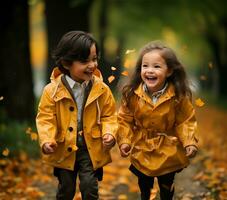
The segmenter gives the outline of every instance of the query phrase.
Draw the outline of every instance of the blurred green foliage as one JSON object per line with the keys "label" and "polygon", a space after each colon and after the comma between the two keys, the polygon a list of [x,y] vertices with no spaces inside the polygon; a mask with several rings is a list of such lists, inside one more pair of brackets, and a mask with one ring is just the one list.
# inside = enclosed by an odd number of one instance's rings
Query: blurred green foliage
{"label": "blurred green foliage", "polygon": [[9,121],[8,123],[0,123],[0,157],[4,157],[1,153],[7,148],[9,151],[9,157],[13,157],[18,156],[20,152],[26,152],[29,157],[37,157],[40,155],[38,142],[33,140],[31,140],[30,134],[26,133],[26,130],[30,127],[35,133],[35,129],[34,125],[32,125],[26,122]]}

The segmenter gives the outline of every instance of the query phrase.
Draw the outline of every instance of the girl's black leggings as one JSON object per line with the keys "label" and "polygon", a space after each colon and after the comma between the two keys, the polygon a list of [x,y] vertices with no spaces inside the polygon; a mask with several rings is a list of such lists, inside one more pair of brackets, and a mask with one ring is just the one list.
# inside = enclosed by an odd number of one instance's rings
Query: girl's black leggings
{"label": "girl's black leggings", "polygon": [[[159,186],[160,190],[160,194],[161,200],[172,200],[174,193],[174,189],[173,185],[174,179],[176,172],[172,172],[161,176],[157,176]],[[138,178],[138,183],[141,193],[141,200],[148,200],[150,199],[151,189],[153,188],[154,178],[155,177],[148,176],[144,174],[131,165],[130,168],[130,169]]]}

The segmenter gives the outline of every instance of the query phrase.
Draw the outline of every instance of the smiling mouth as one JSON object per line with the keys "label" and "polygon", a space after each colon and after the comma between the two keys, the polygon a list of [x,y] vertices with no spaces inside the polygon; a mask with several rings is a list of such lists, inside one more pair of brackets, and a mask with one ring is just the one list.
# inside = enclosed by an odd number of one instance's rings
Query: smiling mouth
{"label": "smiling mouth", "polygon": [[149,81],[153,81],[157,80],[157,77],[147,77],[145,78]]}

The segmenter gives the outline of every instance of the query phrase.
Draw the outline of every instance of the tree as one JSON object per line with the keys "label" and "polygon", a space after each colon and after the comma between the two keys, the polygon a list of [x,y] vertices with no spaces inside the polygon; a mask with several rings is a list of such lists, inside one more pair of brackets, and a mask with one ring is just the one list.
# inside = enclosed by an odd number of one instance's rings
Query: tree
{"label": "tree", "polygon": [[52,70],[55,65],[51,57],[51,54],[54,49],[62,36],[67,32],[73,30],[80,30],[88,32],[89,30],[89,25],[90,9],[92,5],[93,1],[94,0],[45,0],[46,12],[47,33],[48,37],[48,63],[47,78],[48,80]]}
{"label": "tree", "polygon": [[28,5],[27,0],[13,0],[9,1],[3,1],[1,4],[1,8],[0,17],[1,21],[0,26],[1,47],[0,51],[1,69],[0,77],[1,81],[0,86],[0,95],[4,97],[4,102],[3,100],[4,108],[0,109],[5,111],[6,116],[13,119],[22,120],[32,120],[34,116],[34,97],[33,90],[32,71],[30,62],[29,43],[29,28],[28,23],[29,19],[28,14]]}

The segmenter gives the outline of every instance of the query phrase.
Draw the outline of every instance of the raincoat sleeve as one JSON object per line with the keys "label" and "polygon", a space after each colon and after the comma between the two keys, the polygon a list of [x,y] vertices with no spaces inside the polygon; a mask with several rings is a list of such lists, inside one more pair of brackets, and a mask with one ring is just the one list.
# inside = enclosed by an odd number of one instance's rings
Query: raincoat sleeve
{"label": "raincoat sleeve", "polygon": [[103,135],[107,134],[111,134],[115,139],[116,137],[116,133],[118,125],[117,122],[117,117],[115,101],[113,96],[112,93],[108,87],[105,97],[104,102],[105,102],[102,109],[100,120],[101,125],[102,129],[102,133]]}
{"label": "raincoat sleeve", "polygon": [[198,140],[196,135],[197,133],[197,122],[195,116],[195,111],[192,104],[190,99],[188,98],[183,98],[179,103],[176,110],[176,133],[178,137],[182,143],[184,147],[191,145],[193,145],[197,147]]}
{"label": "raincoat sleeve", "polygon": [[38,132],[39,138],[39,142],[42,149],[43,144],[47,142],[55,142],[55,137],[57,132],[56,111],[55,104],[54,100],[50,97],[47,91],[47,88],[45,88],[41,97],[40,102],[38,107],[38,111],[36,119],[36,124]]}
{"label": "raincoat sleeve", "polygon": [[119,109],[118,114],[118,120],[119,126],[117,134],[117,142],[120,147],[121,145],[122,144],[129,144],[131,147],[131,139],[133,135],[132,127],[134,126],[133,114],[132,113],[128,107],[122,103]]}

